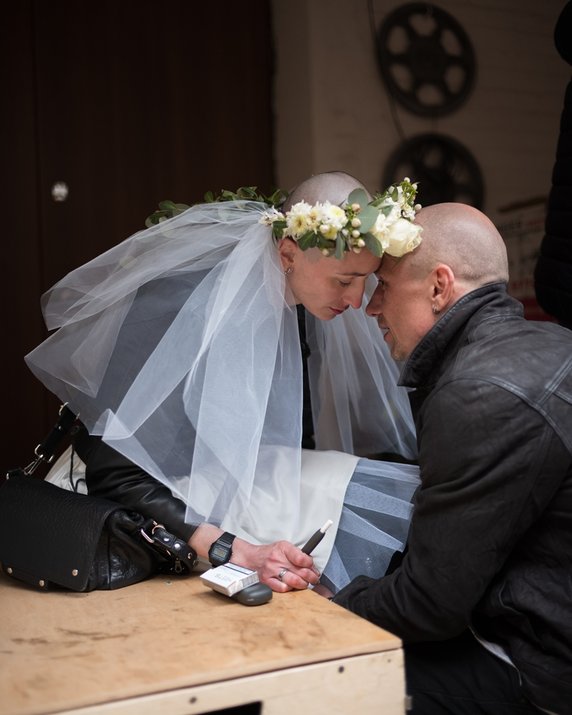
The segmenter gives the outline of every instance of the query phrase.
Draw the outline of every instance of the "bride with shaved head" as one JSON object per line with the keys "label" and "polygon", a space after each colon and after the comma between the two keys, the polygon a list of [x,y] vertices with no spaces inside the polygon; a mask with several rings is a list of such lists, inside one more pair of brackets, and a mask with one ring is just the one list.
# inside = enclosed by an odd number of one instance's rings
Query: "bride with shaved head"
{"label": "bride with shaved head", "polygon": [[[156,519],[191,545],[206,564],[230,561],[258,571],[260,580],[278,592],[317,583],[318,573],[334,592],[360,573],[383,574],[394,552],[404,547],[417,478],[415,436],[406,390],[396,386],[397,368],[374,322],[361,308],[376,284],[374,276],[384,252],[399,257],[420,243],[420,228],[414,224],[416,186],[407,179],[372,197],[358,180],[340,171],[311,176],[288,195],[265,197],[247,187],[190,207],[174,205],[170,217],[163,211],[145,229],[65,277],[43,297],[44,317],[53,334],[25,358],[35,375],[78,415],[83,427],[74,443],[90,494],[104,496]],[[327,519],[335,524],[310,557],[298,547]]]}

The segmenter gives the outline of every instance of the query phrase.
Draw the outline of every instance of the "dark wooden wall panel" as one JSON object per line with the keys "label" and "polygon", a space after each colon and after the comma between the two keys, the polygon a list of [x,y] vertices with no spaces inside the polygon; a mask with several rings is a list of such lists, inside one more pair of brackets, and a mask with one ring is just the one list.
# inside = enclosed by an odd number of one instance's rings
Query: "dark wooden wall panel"
{"label": "dark wooden wall panel", "polygon": [[[232,3],[211,4],[185,0],[85,0],[24,0],[6,8],[0,33],[3,99],[1,129],[4,242],[1,297],[7,330],[4,354],[8,374],[2,418],[2,470],[26,459],[53,419],[55,402],[27,371],[22,357],[46,336],[40,313],[40,295],[66,273],[143,227],[144,219],[164,197],[186,202],[201,200],[205,191],[255,184],[267,192],[273,188],[271,80],[273,76],[269,0],[254,0],[246,6]],[[64,181],[70,189],[66,202],[53,201],[51,190],[56,181]]]}

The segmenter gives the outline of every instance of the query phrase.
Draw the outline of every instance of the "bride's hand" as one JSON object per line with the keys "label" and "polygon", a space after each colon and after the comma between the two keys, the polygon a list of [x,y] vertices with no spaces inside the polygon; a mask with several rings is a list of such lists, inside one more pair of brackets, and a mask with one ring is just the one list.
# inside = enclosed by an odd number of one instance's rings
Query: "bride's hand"
{"label": "bride's hand", "polygon": [[319,573],[314,566],[312,557],[304,553],[298,548],[289,542],[281,541],[266,545],[257,546],[236,537],[233,546],[233,562],[257,571],[261,582],[267,584],[273,591],[284,592],[294,589],[306,589],[311,584],[316,584],[319,579]]}

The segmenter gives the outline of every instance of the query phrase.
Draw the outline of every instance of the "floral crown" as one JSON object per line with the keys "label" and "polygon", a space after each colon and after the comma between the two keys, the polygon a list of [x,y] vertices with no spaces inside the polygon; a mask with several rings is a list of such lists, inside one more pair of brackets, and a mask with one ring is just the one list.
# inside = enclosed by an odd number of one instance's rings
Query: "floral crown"
{"label": "floral crown", "polygon": [[[352,191],[341,207],[326,201],[311,205],[304,201],[297,202],[286,213],[278,209],[287,197],[280,189],[268,197],[258,193],[256,187],[241,187],[236,192],[224,191],[217,197],[210,192],[205,195],[205,203],[234,200],[254,200],[268,204],[271,208],[262,215],[260,222],[271,226],[274,237],[278,239],[289,237],[296,241],[302,250],[318,247],[324,255],[341,258],[346,250],[358,253],[365,247],[373,254],[380,257],[386,252],[391,256],[399,257],[417,247],[421,241],[421,226],[412,223],[416,213],[422,206],[415,203],[417,184],[411,182],[409,178],[404,178],[400,183],[390,186],[382,193],[377,193],[370,202],[366,191],[360,188]],[[159,204],[159,210],[153,213],[146,221],[147,226],[155,225],[188,209],[188,205],[164,201]]]}
{"label": "floral crown", "polygon": [[417,185],[406,178],[398,184],[392,185],[369,201],[366,191],[360,188],[352,191],[341,207],[326,201],[311,205],[303,200],[295,204],[285,213],[273,209],[265,213],[261,221],[272,226],[273,233],[278,238],[289,237],[295,240],[302,250],[318,247],[324,255],[341,258],[345,251],[359,252],[365,247],[376,256],[382,256],[384,252],[397,258],[413,250],[421,241],[421,227],[412,222],[421,206],[415,203]]}

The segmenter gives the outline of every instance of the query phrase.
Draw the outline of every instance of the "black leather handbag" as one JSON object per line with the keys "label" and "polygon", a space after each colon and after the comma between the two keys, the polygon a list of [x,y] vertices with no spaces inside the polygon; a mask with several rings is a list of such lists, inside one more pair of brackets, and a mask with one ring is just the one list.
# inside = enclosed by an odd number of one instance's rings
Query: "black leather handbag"
{"label": "black leather handbag", "polygon": [[[141,581],[158,573],[181,574],[190,572],[197,563],[196,553],[182,540],[171,534],[161,525],[110,500],[69,491],[32,475],[33,466],[22,469],[12,470],[0,488],[0,564],[6,575],[43,589],[55,586],[78,591],[91,591],[97,589],[118,589]],[[62,419],[70,423],[70,415],[60,413],[60,420],[43,443],[36,448],[36,457],[42,461],[50,461],[55,446],[69,425],[62,426]]]}

